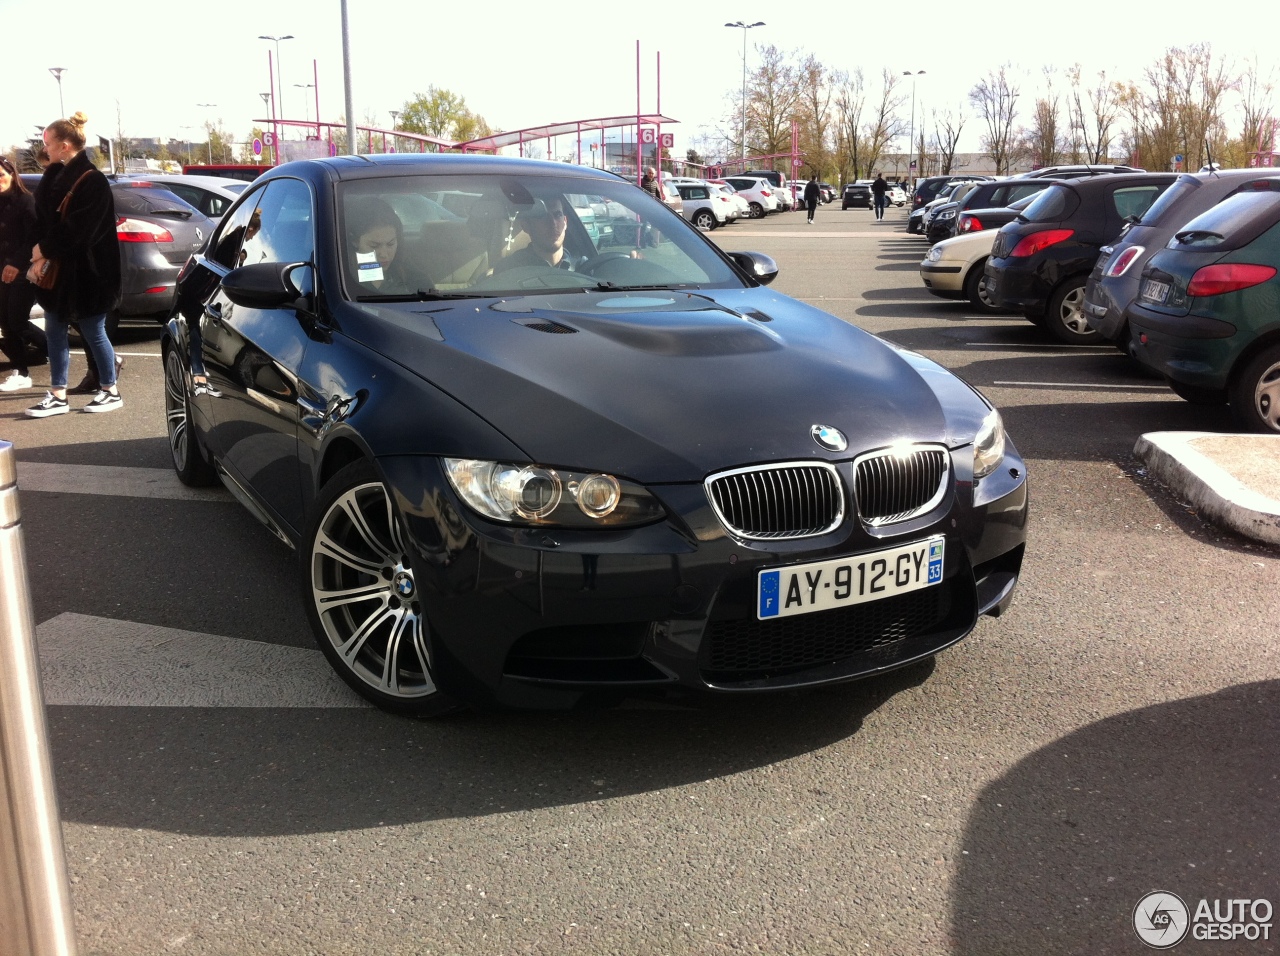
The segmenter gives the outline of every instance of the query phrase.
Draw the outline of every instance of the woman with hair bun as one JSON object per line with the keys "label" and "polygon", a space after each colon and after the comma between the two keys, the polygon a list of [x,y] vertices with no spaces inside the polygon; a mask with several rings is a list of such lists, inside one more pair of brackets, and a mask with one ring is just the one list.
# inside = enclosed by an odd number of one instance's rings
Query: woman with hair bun
{"label": "woman with hair bun", "polygon": [[69,367],[68,327],[77,324],[101,374],[99,390],[84,412],[110,412],[124,405],[116,384],[116,357],[104,329],[107,313],[117,305],[122,284],[113,197],[106,177],[92,164],[85,152],[85,115],[78,112],[69,118],[56,120],[44,130],[43,138],[50,162],[36,191],[37,239],[28,276],[36,284],[50,262],[57,262],[58,272],[52,289],[39,289],[36,297],[45,312],[51,380],[51,387],[44,400],[27,410],[26,415],[39,418],[66,413],[69,409],[66,396]]}
{"label": "woman with hair bun", "polygon": [[32,387],[28,358],[28,347],[32,347],[42,355],[47,351],[44,333],[29,320],[35,290],[24,276],[35,239],[36,218],[33,198],[24,185],[13,163],[6,157],[0,155],[0,349],[9,359],[13,369],[0,383],[0,392],[9,392]]}

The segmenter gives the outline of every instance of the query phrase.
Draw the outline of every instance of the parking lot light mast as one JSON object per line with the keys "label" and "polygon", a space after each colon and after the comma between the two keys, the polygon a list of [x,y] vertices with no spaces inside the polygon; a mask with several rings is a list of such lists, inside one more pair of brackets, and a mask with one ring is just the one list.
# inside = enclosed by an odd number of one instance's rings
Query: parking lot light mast
{"label": "parking lot light mast", "polygon": [[62,90],[61,77],[67,68],[61,67],[49,68],[49,72],[55,77],[58,85],[60,109],[60,117],[65,117],[65,108],[63,100],[63,94]]}
{"label": "parking lot light mast", "polygon": [[[207,138],[208,164],[212,166],[211,133],[211,122],[206,118],[205,126]],[[215,108],[218,104],[206,103],[197,103],[195,106],[207,109]]]}
{"label": "parking lot light mast", "polygon": [[277,108],[277,118],[282,118],[281,114],[283,106],[282,90],[283,86],[282,77],[282,66],[280,56],[280,42],[294,39],[293,35],[274,36],[270,35],[259,35],[258,38],[274,42],[275,48],[276,96],[275,101]]}
{"label": "parking lot light mast", "polygon": [[914,71],[903,71],[902,75],[911,77],[912,81],[912,98],[911,117],[909,131],[909,158],[908,169],[909,183],[914,186],[915,178],[912,174],[912,154],[915,150],[914,137],[914,119],[916,84],[916,76],[925,74],[926,70]]}
{"label": "parking lot light mast", "polygon": [[743,29],[742,90],[741,143],[741,151],[742,171],[746,171],[746,154],[747,150],[745,129],[746,125],[746,82],[747,32],[752,28],[766,26],[762,20],[749,24],[741,20],[729,23],[725,23],[725,27]]}

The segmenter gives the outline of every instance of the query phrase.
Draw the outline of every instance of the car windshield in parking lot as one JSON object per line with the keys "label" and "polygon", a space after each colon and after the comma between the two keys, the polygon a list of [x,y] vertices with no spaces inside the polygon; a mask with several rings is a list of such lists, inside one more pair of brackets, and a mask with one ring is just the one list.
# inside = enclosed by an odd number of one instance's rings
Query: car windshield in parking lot
{"label": "car windshield in parking lot", "polygon": [[[665,206],[626,181],[590,180],[592,223],[585,223],[582,215],[572,215],[588,185],[581,178],[507,175],[498,176],[416,175],[351,181],[339,185],[340,238],[347,298],[360,301],[441,297],[524,295],[592,289],[735,287],[743,282],[719,254]],[[379,231],[382,252],[380,256],[368,237]],[[395,252],[388,257],[386,243],[394,240]]]}

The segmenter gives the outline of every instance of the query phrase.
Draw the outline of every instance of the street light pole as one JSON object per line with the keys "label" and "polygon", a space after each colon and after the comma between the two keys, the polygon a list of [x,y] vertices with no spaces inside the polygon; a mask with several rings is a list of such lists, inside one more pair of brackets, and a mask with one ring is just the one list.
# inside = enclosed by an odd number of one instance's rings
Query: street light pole
{"label": "street light pole", "polygon": [[[207,141],[208,163],[212,166],[211,133],[211,125],[208,119],[206,119],[205,127],[207,136]],[[218,104],[202,103],[197,103],[195,106],[208,109],[215,108]]]}
{"label": "street light pole", "polygon": [[[911,118],[909,130],[909,157],[911,157],[915,150],[914,137],[914,118],[916,87],[916,76],[923,75],[927,72],[925,70],[915,71],[903,71],[903,75],[912,77],[912,99]],[[915,177],[911,173],[913,159],[909,158],[909,162],[908,171],[910,184],[914,187]]]}
{"label": "street light pole", "polygon": [[[309,122],[310,118],[309,108],[310,106],[309,97],[304,94],[304,112],[306,120]],[[312,83],[302,84],[295,84],[292,85],[296,88],[301,88],[305,90],[314,89],[316,85]]]}
{"label": "street light pole", "polygon": [[746,142],[746,79],[747,33],[749,29],[767,25],[761,21],[749,24],[741,20],[730,23],[724,23],[725,27],[743,29],[742,89],[741,140],[741,157],[743,172],[746,168],[746,153],[747,149]]}
{"label": "street light pole", "polygon": [[61,79],[62,74],[68,68],[60,67],[49,68],[49,72],[54,76],[58,84],[60,108],[60,117],[65,118],[65,108],[63,98]]}
{"label": "street light pole", "polygon": [[258,38],[274,42],[276,55],[275,59],[277,92],[276,101],[278,113],[283,106],[282,91],[283,86],[282,79],[282,66],[280,56],[280,42],[292,39],[294,39],[294,35],[273,36],[260,34]]}

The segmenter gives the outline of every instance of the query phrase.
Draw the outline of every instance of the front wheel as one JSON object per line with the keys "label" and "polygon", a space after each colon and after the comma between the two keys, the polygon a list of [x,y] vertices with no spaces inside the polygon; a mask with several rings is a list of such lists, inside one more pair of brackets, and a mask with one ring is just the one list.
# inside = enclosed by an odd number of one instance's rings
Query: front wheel
{"label": "front wheel", "polygon": [[1102,335],[1088,325],[1084,312],[1086,277],[1080,276],[1068,280],[1059,286],[1051,296],[1047,312],[1047,327],[1054,337],[1065,344],[1100,344]]}
{"label": "front wheel", "polygon": [[363,459],[345,467],[326,484],[317,501],[299,553],[307,613],[320,648],[342,679],[362,696],[385,710],[412,716],[438,715],[454,705],[435,685],[429,627],[424,610],[425,598],[397,509],[373,465]]}
{"label": "front wheel", "polygon": [[712,231],[717,225],[714,215],[708,210],[700,210],[694,214],[692,221],[696,228],[705,231]]}
{"label": "front wheel", "polygon": [[1241,422],[1252,431],[1271,433],[1280,432],[1280,345],[1272,345],[1254,357],[1234,380],[1230,390],[1230,403],[1232,411]]}
{"label": "front wheel", "polygon": [[188,486],[199,487],[216,484],[218,480],[215,468],[206,457],[193,428],[184,365],[175,346],[165,351],[164,372],[166,428],[175,472],[181,481]]}
{"label": "front wheel", "polygon": [[765,211],[763,206],[758,202],[750,202],[750,218],[755,219],[762,219],[765,215]]}

